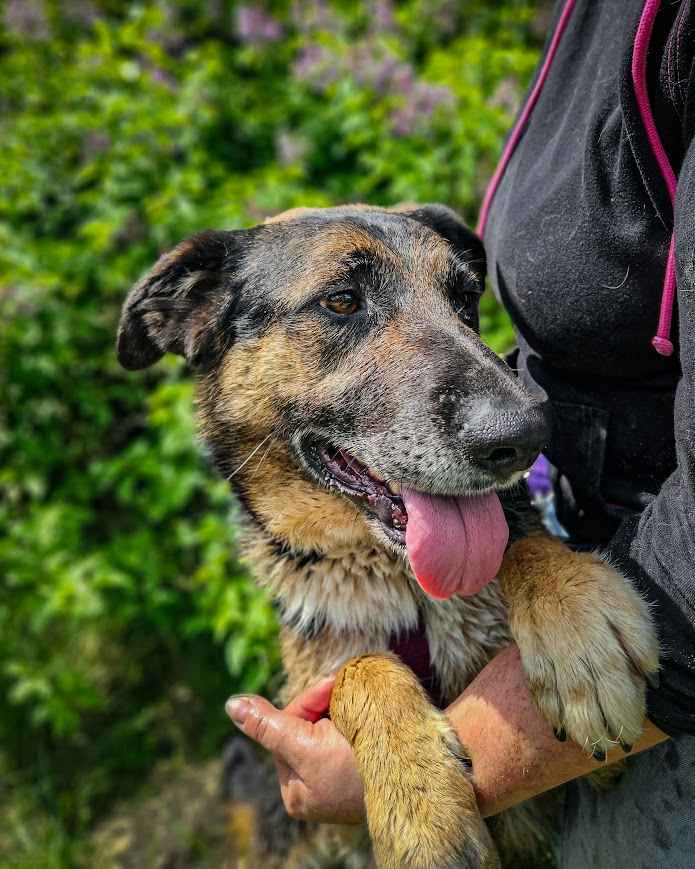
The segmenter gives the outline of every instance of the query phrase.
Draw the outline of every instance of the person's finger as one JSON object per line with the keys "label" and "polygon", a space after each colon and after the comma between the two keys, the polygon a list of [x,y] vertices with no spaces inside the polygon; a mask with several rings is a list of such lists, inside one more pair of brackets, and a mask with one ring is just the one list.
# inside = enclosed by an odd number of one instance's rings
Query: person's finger
{"label": "person's finger", "polygon": [[237,727],[247,736],[272,753],[278,756],[292,767],[305,755],[308,743],[312,741],[313,725],[307,721],[277,709],[267,699],[254,695],[237,695],[230,698],[225,705],[226,712]]}
{"label": "person's finger", "polygon": [[316,683],[293,699],[285,708],[285,712],[311,722],[315,722],[328,712],[331,694],[335,681],[335,673]]}

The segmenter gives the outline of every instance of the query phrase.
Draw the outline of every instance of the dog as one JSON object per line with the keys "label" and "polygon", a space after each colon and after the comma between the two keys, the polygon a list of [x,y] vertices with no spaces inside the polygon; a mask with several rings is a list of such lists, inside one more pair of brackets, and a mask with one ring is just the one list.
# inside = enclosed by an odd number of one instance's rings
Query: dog
{"label": "dog", "polygon": [[[545,533],[528,502],[521,479],[548,439],[545,403],[527,390],[478,335],[478,301],[484,287],[485,257],[481,242],[453,211],[442,205],[402,205],[391,208],[349,205],[323,209],[294,209],[249,230],[202,232],[165,254],[130,292],[123,307],[117,342],[120,362],[128,369],[145,368],[169,351],[184,356],[195,375],[200,434],[219,472],[228,479],[242,508],[242,547],[259,583],[267,588],[279,607],[286,701],[340,666],[329,710],[335,724],[353,746],[364,784],[371,857],[353,829],[338,847],[352,854],[345,864],[296,856],[276,865],[369,865],[373,858],[379,867],[492,867],[500,865],[501,839],[479,815],[471,782],[471,763],[443,712],[499,649],[516,641],[535,702],[558,734],[567,735],[601,760],[618,740],[628,749],[641,734],[645,711],[645,679],[658,670],[658,647],[648,608],[619,572],[595,554],[574,552]],[[252,865],[275,865],[268,854]]]}

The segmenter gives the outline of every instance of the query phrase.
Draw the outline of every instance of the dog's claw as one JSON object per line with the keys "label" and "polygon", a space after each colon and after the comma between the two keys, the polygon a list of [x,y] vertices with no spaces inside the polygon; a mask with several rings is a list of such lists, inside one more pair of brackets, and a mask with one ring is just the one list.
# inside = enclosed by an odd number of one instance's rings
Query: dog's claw
{"label": "dog's claw", "polygon": [[[634,745],[643,731],[647,673],[653,686],[658,665],[658,645],[650,615],[645,603],[618,571],[594,556],[560,550],[554,556],[566,560],[567,566],[554,575],[560,590],[552,598],[543,583],[529,587],[528,575],[544,556],[543,544],[519,540],[506,557],[507,573],[502,572],[503,586],[509,596],[512,632],[520,649],[531,692],[541,712],[553,727],[558,741],[573,740],[598,762],[605,761],[610,750]],[[606,614],[605,601],[612,601],[610,617]]]}
{"label": "dog's claw", "polygon": [[600,762],[604,762],[606,759],[606,752],[601,749],[597,749],[593,751],[593,757],[596,761]]}

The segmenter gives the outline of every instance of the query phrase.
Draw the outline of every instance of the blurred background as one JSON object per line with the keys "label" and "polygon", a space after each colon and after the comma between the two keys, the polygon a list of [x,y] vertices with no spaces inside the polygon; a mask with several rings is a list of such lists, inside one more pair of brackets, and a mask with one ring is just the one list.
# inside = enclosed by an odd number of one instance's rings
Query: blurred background
{"label": "blurred background", "polygon": [[[403,200],[447,202],[473,223],[481,196],[533,70],[548,22],[547,4],[517,0],[346,0],[134,2],[115,0],[5,0],[0,3],[0,737],[0,864],[5,867],[220,865],[211,824],[221,750],[232,729],[222,709],[227,695],[241,691],[274,691],[278,680],[275,615],[234,556],[234,511],[224,484],[214,478],[197,452],[189,378],[180,361],[168,357],[149,372],[130,374],[118,369],[113,350],[119,307],[130,284],[166,249],[199,229],[246,227],[288,207],[356,201],[390,204]],[[507,320],[490,297],[484,299],[483,334],[501,352],[513,340]]]}

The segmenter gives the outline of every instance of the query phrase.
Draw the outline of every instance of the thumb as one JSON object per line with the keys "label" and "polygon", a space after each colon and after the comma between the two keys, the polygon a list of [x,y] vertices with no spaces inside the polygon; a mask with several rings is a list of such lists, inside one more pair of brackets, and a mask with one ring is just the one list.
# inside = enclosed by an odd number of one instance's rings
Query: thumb
{"label": "thumb", "polygon": [[279,710],[264,698],[254,695],[237,695],[230,698],[225,705],[225,710],[233,722],[244,734],[293,767],[304,752],[313,735],[313,727],[311,723]]}

